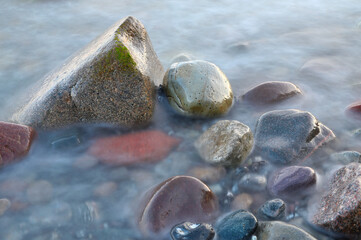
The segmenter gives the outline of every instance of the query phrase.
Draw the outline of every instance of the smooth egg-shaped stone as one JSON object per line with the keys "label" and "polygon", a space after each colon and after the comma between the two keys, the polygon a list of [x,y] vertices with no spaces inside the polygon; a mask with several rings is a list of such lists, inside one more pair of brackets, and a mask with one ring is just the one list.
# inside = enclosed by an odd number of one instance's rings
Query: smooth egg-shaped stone
{"label": "smooth egg-shaped stone", "polygon": [[166,73],[163,80],[163,84],[165,87],[167,97],[170,104],[178,113],[188,116],[199,117],[215,117],[226,113],[232,105],[233,101],[233,94],[230,83],[225,75],[215,64],[200,60],[195,60],[193,61],[180,62],[172,64]]}
{"label": "smooth egg-shaped stone", "polygon": [[242,99],[253,104],[259,105],[275,103],[303,93],[301,91],[295,84],[288,82],[270,81],[272,82],[266,82],[259,85],[253,88],[247,92],[242,96]]}
{"label": "smooth egg-shaped stone", "polygon": [[218,214],[218,200],[211,190],[202,182],[196,178],[188,176],[175,176],[161,183],[147,192],[142,200],[141,206],[140,207],[141,213],[138,220],[139,227],[143,234],[149,238],[155,238],[158,236],[164,236],[169,233],[172,227],[184,221],[199,222],[209,222],[215,219]]}

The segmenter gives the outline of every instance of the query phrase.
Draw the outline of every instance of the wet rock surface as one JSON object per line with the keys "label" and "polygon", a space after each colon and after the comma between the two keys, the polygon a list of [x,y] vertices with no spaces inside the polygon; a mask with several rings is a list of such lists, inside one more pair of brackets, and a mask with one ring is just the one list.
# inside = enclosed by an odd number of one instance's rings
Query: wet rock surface
{"label": "wet rock surface", "polygon": [[355,151],[342,151],[344,152],[339,152],[331,154],[330,156],[330,160],[334,161],[336,163],[340,163],[346,165],[350,163],[355,162],[361,163],[361,155],[359,152]]}
{"label": "wet rock surface", "polygon": [[297,86],[292,83],[288,82],[280,82],[274,81],[272,82],[266,82],[259,85],[253,88],[244,94],[241,98],[243,100],[256,105],[260,105],[276,103],[298,95],[302,94],[301,90]]}
{"label": "wet rock surface", "polygon": [[222,120],[213,125],[199,137],[195,143],[195,146],[200,156],[208,163],[221,165],[228,166],[236,166],[242,163],[246,157],[247,157],[253,146],[253,135],[249,127],[237,121]]}
{"label": "wet rock surface", "polygon": [[257,219],[250,212],[243,210],[238,210],[227,215],[217,223],[215,227],[217,234],[218,240],[244,240],[249,239],[252,234],[254,233],[257,227]]}
{"label": "wet rock surface", "polygon": [[226,113],[232,105],[233,101],[233,94],[230,83],[224,73],[215,65],[205,61],[196,60],[192,61],[182,62],[172,64],[165,74],[163,82],[168,100],[175,111],[183,115],[197,117],[215,117]]}
{"label": "wet rock surface", "polygon": [[256,235],[258,239],[267,240],[281,240],[279,239],[288,240],[292,240],[296,239],[303,240],[316,240],[316,238],[315,238],[303,230],[299,228],[289,224],[282,222],[276,221],[264,222],[260,221],[258,225],[257,230],[255,234]]}
{"label": "wet rock surface", "polygon": [[290,109],[292,110],[278,110],[265,113],[260,118],[257,123],[255,134],[255,145],[254,150],[267,160],[280,164],[286,164],[298,161],[306,158],[321,146],[336,138],[335,137],[334,133],[327,127],[318,121],[312,114],[308,112]]}
{"label": "wet rock surface", "polygon": [[169,136],[162,132],[153,130],[145,131],[118,136],[97,139],[92,145],[88,151],[89,154],[97,158],[102,162],[111,165],[118,165],[116,166],[129,165],[143,163],[153,163],[161,160],[167,156],[174,147],[178,146],[181,140],[177,138]]}
{"label": "wet rock surface", "polygon": [[265,189],[266,191],[267,184],[267,180],[265,176],[263,175],[252,173],[247,173],[242,177],[238,183],[239,188],[246,191],[253,192],[263,192]]}
{"label": "wet rock surface", "polygon": [[26,155],[29,151],[33,141],[36,134],[35,130],[33,128],[23,125],[16,124],[4,122],[0,122],[0,167],[6,164],[8,164]]}
{"label": "wet rock surface", "polygon": [[152,116],[155,102],[155,93],[154,86],[159,85],[163,75],[163,69],[154,51],[148,35],[143,25],[136,19],[132,17],[127,17],[116,23],[103,34],[88,45],[60,68],[46,77],[41,88],[23,108],[13,116],[14,121],[34,127],[43,129],[56,128],[78,123],[108,123],[130,127],[147,123]]}
{"label": "wet rock surface", "polygon": [[210,224],[199,224],[188,222],[184,222],[184,223],[174,226],[170,233],[172,238],[172,240],[211,240],[213,239],[215,235],[215,231],[214,230]]}
{"label": "wet rock surface", "polygon": [[290,166],[275,172],[271,177],[268,183],[268,189],[271,194],[278,197],[283,197],[288,199],[301,198],[305,196],[310,193],[310,190],[312,190],[316,183],[316,174],[314,170],[309,167],[295,166]]}
{"label": "wet rock surface", "polygon": [[285,202],[281,199],[272,199],[263,204],[257,213],[257,217],[259,220],[263,220],[267,221],[272,220],[281,220],[285,217],[286,211],[285,213],[286,207],[286,206]]}
{"label": "wet rock surface", "polygon": [[139,219],[139,226],[144,235],[149,237],[169,234],[170,229],[175,225],[183,221],[202,222],[208,222],[214,220],[218,213],[218,202],[215,195],[212,192],[206,185],[196,178],[187,176],[175,176],[163,182],[147,192],[142,201],[141,208],[140,206],[141,211]]}
{"label": "wet rock surface", "polygon": [[361,165],[360,163],[352,163],[338,170],[333,176],[330,183],[329,190],[325,193],[320,202],[320,206],[318,208],[316,213],[313,218],[313,223],[331,231],[343,233],[361,235],[361,227],[360,223],[361,219]]}

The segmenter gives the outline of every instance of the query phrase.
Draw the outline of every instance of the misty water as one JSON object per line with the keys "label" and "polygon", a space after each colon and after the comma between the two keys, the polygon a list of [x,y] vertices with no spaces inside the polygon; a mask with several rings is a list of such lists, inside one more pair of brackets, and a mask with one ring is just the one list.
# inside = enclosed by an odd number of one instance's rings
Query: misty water
{"label": "misty water", "polygon": [[[361,5],[359,0],[339,1],[334,0],[276,1],[239,1],[231,0],[209,1],[202,0],[194,1],[66,0],[62,1],[38,0],[0,0],[0,120],[8,121],[17,108],[21,106],[39,86],[39,82],[48,72],[62,64],[66,59],[84,46],[118,20],[129,15],[135,16],[145,25],[156,52],[165,69],[176,55],[186,53],[194,58],[210,61],[220,67],[230,80],[236,98],[258,84],[267,81],[288,81],[296,84],[304,92],[301,97],[265,108],[254,108],[237,101],[230,112],[221,119],[235,119],[248,125],[254,131],[257,120],[261,114],[270,110],[291,108],[309,111],[321,122],[334,131],[338,139],[336,146],[327,150],[327,154],[343,150],[361,150],[360,140],[352,136],[352,131],[360,127],[361,122],[345,113],[346,106],[361,98],[361,76],[360,60],[361,52]],[[106,126],[83,126],[50,132],[40,132],[38,137],[28,156],[20,162],[2,169],[0,173],[0,196],[15,199],[19,209],[10,212],[0,218],[0,239],[108,239],[121,235],[123,239],[143,239],[134,227],[134,210],[140,194],[151,186],[175,175],[186,174],[192,165],[203,165],[192,147],[193,141],[217,119],[193,121],[177,117],[158,106],[149,129],[159,129],[171,135],[183,138],[181,146],[161,162],[153,166],[140,166],[132,168],[113,168],[94,163],[94,166],[84,166],[78,162],[93,139],[99,136],[121,134],[125,130]],[[52,197],[47,203],[33,204],[28,202],[24,186],[39,181],[46,181],[51,184]],[[102,198],[94,195],[94,188],[106,182],[116,182],[116,190],[110,197]],[[319,164],[318,174],[325,183],[330,174],[340,166]],[[12,182],[9,187],[4,189],[5,181]],[[323,188],[320,180],[319,191]],[[311,157],[311,161],[319,160]]]}

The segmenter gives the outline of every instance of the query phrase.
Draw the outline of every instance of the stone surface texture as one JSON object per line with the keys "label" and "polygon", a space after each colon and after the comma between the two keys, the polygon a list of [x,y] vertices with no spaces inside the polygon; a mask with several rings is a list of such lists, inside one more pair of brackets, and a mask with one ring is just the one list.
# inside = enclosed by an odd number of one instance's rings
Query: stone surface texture
{"label": "stone surface texture", "polygon": [[315,238],[303,230],[295,226],[282,222],[278,221],[274,221],[264,222],[260,221],[258,225],[257,230],[255,234],[257,237],[257,239],[266,240],[296,240],[294,239],[301,240],[316,240],[316,238]]}
{"label": "stone surface texture", "polygon": [[139,225],[141,232],[148,238],[152,238],[160,239],[156,236],[168,235],[172,227],[182,222],[187,221],[198,223],[214,221],[218,214],[218,200],[211,190],[203,183],[199,180],[193,177],[185,176],[175,176],[165,181],[148,191],[143,198],[139,209],[141,209],[139,220]]}
{"label": "stone surface texture", "polygon": [[314,170],[310,167],[296,166],[291,166],[282,169],[274,173],[270,178],[268,182],[268,189],[271,194],[275,196],[290,199],[296,198],[301,198],[309,194],[311,189],[315,186],[316,182],[316,174]]}
{"label": "stone surface texture", "polygon": [[109,123],[129,127],[146,124],[152,116],[155,102],[155,85],[159,85],[164,74],[163,69],[154,51],[148,35],[143,25],[133,17],[126,17],[117,22],[104,33],[71,58],[57,70],[46,76],[40,89],[24,107],[14,114],[13,120],[33,127],[45,129],[56,128],[79,123]]}
{"label": "stone surface texture", "polygon": [[229,110],[233,103],[233,94],[230,83],[225,75],[214,63],[198,60],[181,62],[172,64],[165,74],[163,82],[168,100],[171,106],[179,113],[183,115],[195,117],[215,117],[224,114]]}
{"label": "stone surface texture", "polygon": [[266,82],[256,86],[247,92],[242,96],[242,99],[248,102],[259,105],[265,104],[269,104],[279,102],[297,95],[302,94],[301,90],[294,84],[289,82],[284,82],[272,81],[270,82]]}
{"label": "stone surface texture", "polygon": [[32,143],[36,134],[35,130],[32,128],[27,126],[16,124],[4,122],[0,122],[0,167],[4,165],[12,162],[17,159],[26,155],[29,151]]}
{"label": "stone surface texture", "polygon": [[318,121],[310,112],[291,109],[289,110],[277,110],[265,113],[260,118],[257,123],[255,134],[255,145],[254,150],[267,160],[274,162],[272,163],[286,164],[307,158],[309,156],[316,150],[323,145],[336,138],[335,137],[334,133],[327,127]]}
{"label": "stone surface texture", "polygon": [[361,163],[352,163],[338,170],[333,176],[330,183],[329,190],[325,193],[320,202],[320,205],[316,213],[313,218],[313,223],[329,230],[346,234],[352,234],[361,235],[361,224],[360,226],[361,218]]}
{"label": "stone surface texture", "polygon": [[255,216],[249,212],[244,210],[239,210],[231,213],[227,215],[217,223],[216,227],[215,225],[218,240],[245,240],[250,238],[250,237],[255,231],[257,227],[257,220]]}
{"label": "stone surface texture", "polygon": [[213,125],[199,137],[195,143],[195,146],[200,156],[208,163],[221,165],[228,166],[236,166],[243,162],[248,155],[251,150],[253,146],[253,135],[249,127],[237,121],[222,120]]}
{"label": "stone surface texture", "polygon": [[184,222],[184,223],[174,226],[172,230],[171,231],[171,236],[173,240],[211,240],[213,239],[215,235],[215,231],[214,230],[210,224],[200,224],[188,222]]}
{"label": "stone surface texture", "polygon": [[264,203],[259,209],[257,213],[257,218],[260,220],[267,220],[265,221],[272,220],[280,220],[284,218],[285,216],[286,205],[284,201],[280,199],[273,199]]}
{"label": "stone surface texture", "polygon": [[97,139],[90,147],[88,151],[89,154],[97,158],[102,162],[106,164],[119,166],[143,163],[154,163],[159,161],[166,157],[174,147],[178,146],[181,140],[177,138],[169,136],[160,131],[154,130],[147,130],[149,131],[144,131],[127,134],[119,136],[108,137]]}

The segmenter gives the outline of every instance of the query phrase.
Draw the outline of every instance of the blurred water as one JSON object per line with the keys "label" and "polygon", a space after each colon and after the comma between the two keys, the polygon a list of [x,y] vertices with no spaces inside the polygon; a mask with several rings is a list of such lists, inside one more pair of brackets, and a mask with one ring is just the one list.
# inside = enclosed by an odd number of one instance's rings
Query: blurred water
{"label": "blurred water", "polygon": [[[257,84],[268,80],[289,81],[295,83],[305,92],[302,98],[265,109],[251,110],[239,106],[224,118],[233,118],[244,122],[254,128],[258,116],[267,110],[287,108],[296,108],[310,111],[323,123],[333,129],[340,138],[346,138],[345,143],[351,142],[346,132],[360,126],[360,122],[348,117],[344,112],[346,106],[361,97],[361,72],[359,60],[361,55],[361,5],[359,0],[340,1],[336,0],[275,1],[263,0],[252,1],[218,0],[181,1],[101,0],[0,0],[0,110],[0,120],[6,120],[37,88],[36,82],[54,68],[58,66],[68,57],[104,31],[116,21],[128,15],[136,16],[145,26],[151,38],[154,48],[166,69],[172,58],[180,53],[189,53],[197,58],[215,62],[229,77],[236,97]],[[96,169],[98,176],[94,179],[88,174],[73,178],[70,161],[74,156],[56,156],[39,147],[27,161],[8,169],[6,173],[2,172],[2,178],[24,175],[32,181],[41,177],[52,179],[57,196],[63,200],[82,204],[90,198],[85,192],[104,180],[110,169]],[[137,190],[126,188],[118,190],[123,202],[137,195]],[[173,173],[165,174],[168,167],[156,166],[157,175],[150,182],[165,178]],[[80,189],[78,195],[67,194],[69,185],[74,186],[72,193]],[[65,178],[72,175],[71,180],[57,183],[54,179]],[[128,213],[122,212],[122,218],[128,217]],[[352,148],[344,144],[343,149]],[[54,164],[56,168],[49,171]],[[138,181],[130,181],[136,185]]]}

